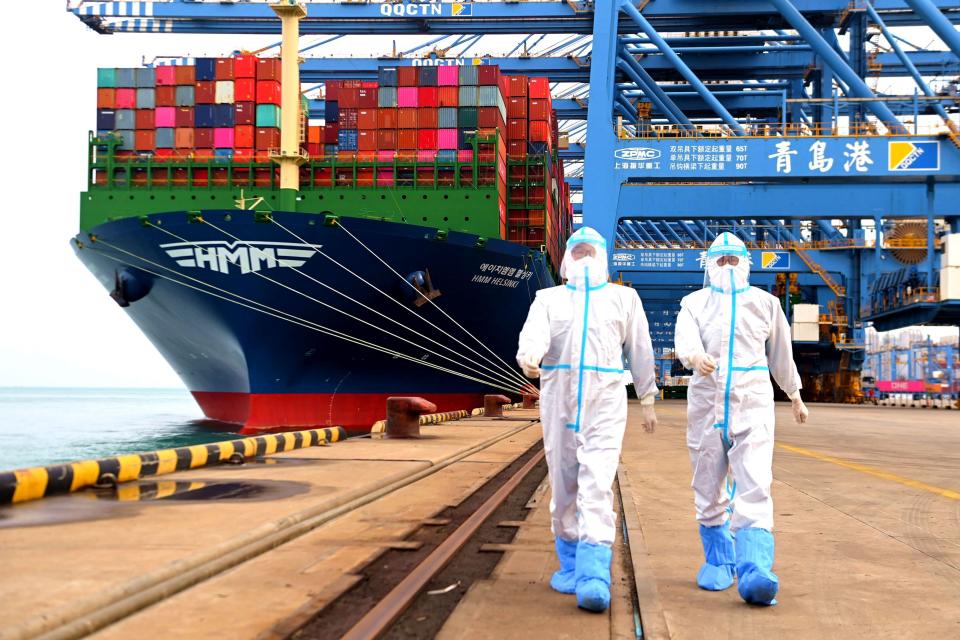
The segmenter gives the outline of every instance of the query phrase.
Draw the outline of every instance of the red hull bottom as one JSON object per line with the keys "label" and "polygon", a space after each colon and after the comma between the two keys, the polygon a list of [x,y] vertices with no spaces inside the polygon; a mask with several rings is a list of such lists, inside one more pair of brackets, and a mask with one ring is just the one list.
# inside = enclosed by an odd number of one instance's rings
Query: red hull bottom
{"label": "red hull bottom", "polygon": [[[257,394],[234,392],[202,392],[196,391],[192,394],[206,416],[217,421],[243,425],[242,433],[255,433],[330,426],[341,426],[351,432],[368,432],[375,422],[384,419],[386,410],[386,399],[396,394]],[[426,393],[421,396],[437,405],[438,412],[470,409],[483,406],[483,395],[470,393],[434,394]]]}

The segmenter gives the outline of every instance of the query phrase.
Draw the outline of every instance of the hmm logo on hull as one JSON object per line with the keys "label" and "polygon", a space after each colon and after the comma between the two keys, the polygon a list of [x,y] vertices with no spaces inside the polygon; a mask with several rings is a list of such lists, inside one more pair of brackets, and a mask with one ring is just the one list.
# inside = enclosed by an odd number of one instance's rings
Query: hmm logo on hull
{"label": "hmm logo on hull", "polygon": [[656,149],[645,147],[629,147],[618,149],[614,152],[615,158],[620,160],[635,161],[640,161],[653,160],[661,157],[661,152]]}
{"label": "hmm logo on hull", "polygon": [[234,242],[220,241],[208,241],[206,242],[188,242],[164,244],[159,246],[182,267],[206,269],[225,274],[238,271],[242,274],[280,267],[296,268],[302,266],[323,246],[297,243],[241,241]]}
{"label": "hmm logo on hull", "polygon": [[940,168],[939,145],[938,141],[888,141],[888,171],[936,171]]}

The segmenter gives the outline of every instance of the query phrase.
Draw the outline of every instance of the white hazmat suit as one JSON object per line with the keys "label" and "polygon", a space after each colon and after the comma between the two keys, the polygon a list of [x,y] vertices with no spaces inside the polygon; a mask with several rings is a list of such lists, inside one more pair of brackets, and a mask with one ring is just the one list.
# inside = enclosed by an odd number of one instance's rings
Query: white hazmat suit
{"label": "white hazmat suit", "polygon": [[604,610],[609,603],[610,549],[616,535],[612,487],[618,464],[627,416],[627,400],[624,382],[624,361],[626,357],[641,404],[643,424],[649,431],[654,427],[655,367],[648,325],[639,296],[631,289],[608,282],[606,242],[597,232],[585,226],[569,237],[560,272],[567,284],[538,291],[519,338],[518,361],[529,377],[541,376],[540,411],[552,494],[550,509],[561,567],[550,583],[556,590],[567,593],[577,592],[579,605],[590,610]]}
{"label": "white hazmat suit", "polygon": [[[706,265],[709,286],[683,298],[677,319],[675,339],[676,354],[685,367],[695,370],[688,391],[688,418],[687,441],[692,466],[696,513],[706,558],[697,582],[704,589],[719,590],[732,586],[734,566],[739,579],[738,588],[745,601],[773,605],[778,583],[771,569],[773,562],[772,460],[774,444],[774,403],[770,374],[793,401],[798,423],[806,419],[806,409],[800,399],[801,380],[793,360],[790,327],[777,298],[749,284],[749,254],[741,239],[725,231],[716,239],[707,252]],[[735,559],[732,533],[736,534]],[[728,470],[734,482],[727,483]]]}

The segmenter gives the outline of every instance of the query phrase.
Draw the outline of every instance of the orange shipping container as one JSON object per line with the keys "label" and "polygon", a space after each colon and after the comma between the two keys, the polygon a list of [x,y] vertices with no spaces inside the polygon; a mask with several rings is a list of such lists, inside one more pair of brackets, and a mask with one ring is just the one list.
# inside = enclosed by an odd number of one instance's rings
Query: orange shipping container
{"label": "orange shipping container", "polygon": [[97,91],[97,109],[112,109],[116,108],[116,90],[112,88],[99,88]]}
{"label": "orange shipping container", "polygon": [[398,115],[398,128],[403,129],[417,129],[417,108],[400,108]]}

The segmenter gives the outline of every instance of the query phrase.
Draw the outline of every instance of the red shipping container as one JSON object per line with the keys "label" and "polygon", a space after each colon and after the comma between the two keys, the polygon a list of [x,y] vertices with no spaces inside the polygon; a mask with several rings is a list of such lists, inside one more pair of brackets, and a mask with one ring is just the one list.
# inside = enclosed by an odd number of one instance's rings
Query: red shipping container
{"label": "red shipping container", "polygon": [[325,82],[325,89],[324,98],[328,101],[338,101],[341,88],[341,81],[330,80]]}
{"label": "red shipping container", "polygon": [[323,146],[322,142],[320,143],[308,143],[307,148],[308,154],[313,158],[323,157]]}
{"label": "red shipping container", "polygon": [[376,88],[363,88],[357,89],[358,95],[358,108],[363,109],[374,109],[378,107],[378,92]]}
{"label": "red shipping container", "polygon": [[398,108],[398,129],[417,129],[417,108]]}
{"label": "red shipping container", "polygon": [[438,107],[455,107],[459,106],[459,86],[445,86],[438,88]]}
{"label": "red shipping container", "polygon": [[[212,147],[208,148],[197,148],[193,150],[193,154],[194,159],[202,161],[212,159],[214,156],[214,151]],[[209,173],[207,169],[195,169],[193,173],[194,179],[194,185],[201,185],[206,186],[208,183]]]}
{"label": "red shipping container", "polygon": [[155,129],[155,113],[153,109],[138,109],[135,113],[135,128],[139,130]]}
{"label": "red shipping container", "polygon": [[378,110],[378,124],[380,129],[396,129],[398,125],[398,121],[397,108],[382,108]]}
{"label": "red shipping container", "polygon": [[233,156],[234,161],[249,162],[254,161],[255,157],[255,148],[240,148],[238,147],[234,149]]}
{"label": "red shipping container", "polygon": [[507,124],[508,132],[508,140],[520,140],[525,141],[527,138],[527,121],[522,119],[510,119]]}
{"label": "red shipping container", "polygon": [[438,122],[438,110],[434,108],[419,107],[417,111],[417,122],[418,128],[425,129],[437,129],[439,125]]}
{"label": "red shipping container", "polygon": [[[351,79],[347,80],[342,80],[340,85],[344,88],[353,88],[357,89],[362,87],[363,85],[362,81],[357,79]],[[346,153],[352,153],[351,151]]]}
{"label": "red shipping container", "polygon": [[381,129],[377,131],[377,148],[380,150],[397,150],[397,131],[393,129]]}
{"label": "red shipping container", "polygon": [[135,149],[138,151],[151,151],[155,150],[155,130],[137,130],[135,133]]}
{"label": "red shipping container", "polygon": [[478,110],[478,115],[477,124],[478,128],[491,129],[496,128],[501,121],[500,113],[498,107],[480,107]]}
{"label": "red shipping container", "polygon": [[418,82],[418,67],[409,66],[398,67],[398,86],[417,86]]}
{"label": "red shipping container", "polygon": [[357,113],[357,125],[360,130],[374,130],[378,128],[378,111],[374,108],[369,109],[360,109]]}
{"label": "red shipping container", "polygon": [[418,90],[417,103],[419,107],[439,107],[439,95],[440,89],[437,87],[419,87]]}
{"label": "red shipping container", "polygon": [[421,150],[437,150],[438,136],[436,129],[426,129],[420,128],[418,132],[417,148]]}
{"label": "red shipping container", "polygon": [[116,89],[110,88],[97,88],[97,109],[116,109]]}
{"label": "red shipping container", "polygon": [[216,80],[234,80],[234,58],[220,58],[216,60],[215,69],[215,76]]}
{"label": "red shipping container", "polygon": [[214,128],[194,128],[194,141],[195,145],[198,149],[205,148],[213,148],[214,142]]}
{"label": "red shipping container", "polygon": [[[154,154],[154,158],[167,159],[174,157],[176,154],[175,150],[171,148],[157,148]],[[154,175],[154,180],[161,176]],[[166,170],[163,170],[163,173],[166,174]]]}
{"label": "red shipping container", "polygon": [[512,140],[508,142],[507,151],[508,157],[512,159],[522,159],[526,157],[527,153],[527,144],[525,140]]}
{"label": "red shipping container", "polygon": [[256,91],[256,100],[257,104],[271,104],[280,105],[281,101],[281,82],[273,80],[257,80]]}
{"label": "red shipping container", "polygon": [[235,79],[256,79],[257,62],[258,58],[254,55],[244,54],[234,58],[233,63],[233,73]]}
{"label": "red shipping container", "polygon": [[547,122],[551,121],[552,111],[552,107],[551,100],[547,99],[538,99],[530,98],[528,102],[528,119],[532,121],[535,120]]}
{"label": "red shipping container", "polygon": [[155,107],[172,107],[176,106],[176,101],[175,96],[176,88],[173,86],[158,86],[155,91]]}
{"label": "red shipping container", "polygon": [[194,123],[194,109],[191,107],[177,107],[175,114],[175,127],[193,127]]}
{"label": "red shipping container", "polygon": [[339,113],[338,122],[342,129],[358,129],[358,109],[341,109]]}
{"label": "red shipping container", "polygon": [[510,80],[509,89],[509,97],[526,97],[528,93],[528,77],[524,75],[518,75],[514,76],[509,76]]}
{"label": "red shipping container", "polygon": [[377,151],[377,130],[366,129],[358,131],[358,151]]}
{"label": "red shipping container", "polygon": [[532,99],[550,99],[550,92],[549,79],[545,77],[532,77],[529,79],[528,90],[528,96]]}
{"label": "red shipping container", "polygon": [[136,89],[124,88],[119,88],[115,90],[115,108],[120,109],[136,109]]}
{"label": "red shipping container", "polygon": [[254,148],[255,144],[255,127],[250,125],[234,126],[234,147]]}
{"label": "red shipping container", "polygon": [[528,140],[535,142],[550,142],[551,138],[551,131],[549,123],[535,120],[531,120],[529,123],[529,127]]}
{"label": "red shipping container", "polygon": [[398,148],[401,150],[416,150],[418,142],[418,131],[415,129],[400,129],[397,136],[398,140]]}
{"label": "red shipping container", "polygon": [[339,123],[333,122],[328,122],[324,127],[323,139],[325,144],[330,144],[334,145],[338,144]]}
{"label": "red shipping container", "polygon": [[257,58],[256,77],[257,80],[272,80],[279,81],[281,78],[281,66],[279,58]]}
{"label": "red shipping container", "polygon": [[255,136],[255,147],[258,151],[267,150],[274,148],[279,148],[280,144],[280,130],[277,128],[257,128]]}
{"label": "red shipping container", "polygon": [[527,119],[528,107],[527,99],[523,97],[512,97],[507,100],[507,115],[508,119]]}
{"label": "red shipping container", "polygon": [[174,67],[175,71],[175,81],[177,86],[185,86],[195,84],[195,67],[192,65],[178,65]]}
{"label": "red shipping container", "polygon": [[174,132],[175,142],[175,148],[180,149],[192,149],[195,145],[194,129],[191,127],[177,127]]}
{"label": "red shipping container", "polygon": [[256,98],[256,81],[251,78],[239,78],[234,81],[234,102],[254,102]]}
{"label": "red shipping container", "polygon": [[256,104],[253,102],[239,102],[235,104],[234,115],[234,125],[256,125]]}
{"label": "red shipping container", "polygon": [[478,68],[478,85],[485,86],[489,86],[498,85],[499,81],[500,73],[499,67],[495,65],[480,65]]}
{"label": "red shipping container", "polygon": [[176,84],[176,67],[168,65],[166,66],[157,66],[155,69],[155,84],[157,87],[164,86],[172,86]]}
{"label": "red shipping container", "polygon": [[341,112],[345,109],[355,109],[359,108],[359,89],[353,88],[342,88],[339,93],[339,105]]}
{"label": "red shipping container", "polygon": [[198,81],[195,86],[195,104],[215,104],[216,100],[216,85],[215,81]]}

